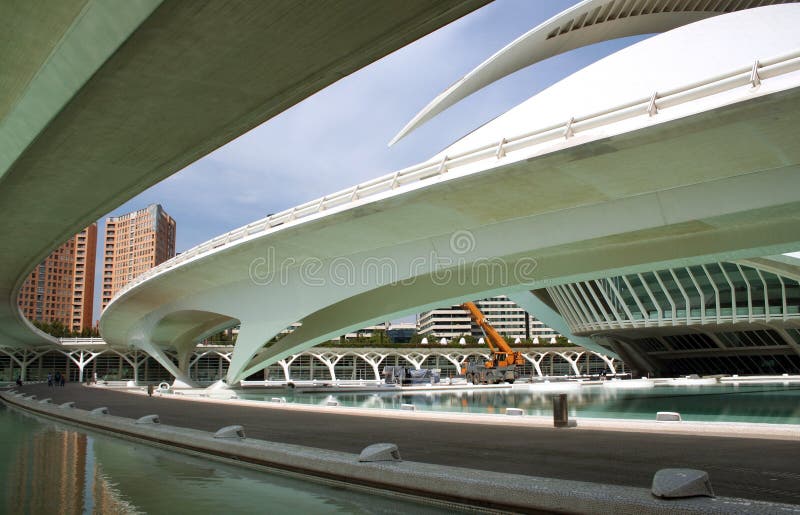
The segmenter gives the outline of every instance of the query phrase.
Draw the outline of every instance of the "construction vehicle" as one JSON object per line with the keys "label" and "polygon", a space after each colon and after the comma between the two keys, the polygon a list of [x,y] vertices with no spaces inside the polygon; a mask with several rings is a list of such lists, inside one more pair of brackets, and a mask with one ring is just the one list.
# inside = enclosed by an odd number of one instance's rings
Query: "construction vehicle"
{"label": "construction vehicle", "polygon": [[440,382],[440,369],[422,369],[416,370],[412,368],[408,368],[401,366],[386,366],[383,370],[385,384],[405,386],[432,384],[436,384]]}
{"label": "construction vehicle", "polygon": [[466,380],[474,384],[496,384],[502,382],[513,383],[519,376],[518,365],[523,366],[525,362],[521,353],[513,350],[506,341],[488,322],[477,306],[472,302],[466,302],[460,306],[468,312],[473,322],[478,325],[483,333],[485,341],[492,352],[491,359],[484,362],[469,361],[461,368],[461,374],[465,376]]}

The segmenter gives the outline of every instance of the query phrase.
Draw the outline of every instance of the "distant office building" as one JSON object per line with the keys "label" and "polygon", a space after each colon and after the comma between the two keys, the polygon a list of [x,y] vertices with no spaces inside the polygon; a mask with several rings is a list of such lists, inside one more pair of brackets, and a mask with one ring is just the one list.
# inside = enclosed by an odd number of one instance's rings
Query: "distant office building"
{"label": "distant office building", "polygon": [[24,316],[30,320],[48,323],[59,322],[72,331],[78,332],[92,327],[95,267],[95,259],[97,243],[97,224],[92,224],[55,250],[41,263],[33,271],[22,286],[18,299],[18,304]]}
{"label": "distant office building", "polygon": [[[501,334],[510,339],[531,339],[538,338],[541,343],[546,343],[559,334],[529,314],[505,296],[498,296],[474,302],[492,326]],[[418,333],[437,337],[451,339],[466,335],[471,335],[479,339],[483,335],[479,327],[473,324],[467,311],[458,306],[444,307],[420,313],[418,321]]]}
{"label": "distant office building", "polygon": [[176,223],[174,219],[168,215],[160,205],[152,204],[146,208],[119,216],[106,218],[106,222],[103,253],[103,281],[102,308],[105,309],[115,294],[130,281],[146,271],[175,256]]}
{"label": "distant office building", "polygon": [[[386,322],[375,325],[364,327],[358,331],[349,333],[342,335],[346,341],[359,338],[372,338],[375,333],[381,330],[385,335],[386,341],[382,343],[409,343],[416,331],[416,324],[404,322]],[[331,341],[341,340],[341,338],[336,338]]]}

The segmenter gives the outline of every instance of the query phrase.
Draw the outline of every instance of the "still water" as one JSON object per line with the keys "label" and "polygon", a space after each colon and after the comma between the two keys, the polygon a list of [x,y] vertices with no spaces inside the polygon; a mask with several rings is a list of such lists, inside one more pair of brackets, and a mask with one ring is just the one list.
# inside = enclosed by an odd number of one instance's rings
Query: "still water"
{"label": "still water", "polygon": [[443,509],[388,497],[375,496],[326,485],[224,465],[219,463],[156,449],[144,445],[101,435],[88,434],[70,427],[33,418],[8,409],[0,402],[0,513],[25,514],[124,514],[147,513],[153,514],[252,513],[288,514],[369,513],[446,513]]}
{"label": "still water", "polygon": [[[791,424],[800,424],[800,385],[792,384],[674,386],[660,386],[638,389],[621,389],[598,386],[576,387],[573,383],[572,388],[567,387],[562,392],[567,393],[571,417],[645,419],[654,420],[657,411],[678,411],[684,420]],[[275,396],[285,397],[288,403],[323,404],[330,399],[338,400],[341,405],[369,408],[400,409],[401,404],[414,404],[417,410],[448,411],[475,413],[504,413],[507,407],[523,408],[528,415],[552,416],[552,397],[557,391],[539,391],[522,388],[461,391],[416,392],[368,392],[302,393],[292,389],[264,392],[237,392],[242,399],[267,400]]]}

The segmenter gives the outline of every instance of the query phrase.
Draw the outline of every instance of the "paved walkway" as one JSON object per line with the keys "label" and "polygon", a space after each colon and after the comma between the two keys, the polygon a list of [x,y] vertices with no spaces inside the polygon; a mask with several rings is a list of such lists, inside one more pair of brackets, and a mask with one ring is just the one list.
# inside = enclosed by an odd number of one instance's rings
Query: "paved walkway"
{"label": "paved walkway", "polygon": [[719,495],[800,504],[800,442],[796,441],[588,430],[498,426],[357,416],[280,409],[276,404],[255,408],[141,396],[115,391],[70,384],[63,388],[49,388],[45,385],[25,385],[21,391],[34,393],[40,398],[51,397],[54,402],[75,401],[78,408],[89,409],[105,405],[113,415],[135,418],[156,412],[164,424],[214,431],[229,424],[243,424],[248,437],[355,453],[372,442],[395,442],[406,460],[511,473],[649,488],[654,473],[660,468],[685,467],[702,469],[709,473],[715,492]]}

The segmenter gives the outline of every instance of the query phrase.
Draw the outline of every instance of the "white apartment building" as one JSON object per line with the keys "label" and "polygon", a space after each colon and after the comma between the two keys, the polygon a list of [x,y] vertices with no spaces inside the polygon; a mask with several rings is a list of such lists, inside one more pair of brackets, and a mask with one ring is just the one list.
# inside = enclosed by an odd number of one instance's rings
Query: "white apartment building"
{"label": "white apartment building", "polygon": [[[499,296],[474,302],[484,314],[491,325],[501,334],[512,341],[517,338],[524,339],[538,338],[541,343],[546,343],[559,334],[525,311],[505,296]],[[479,327],[471,322],[469,315],[466,311],[456,305],[446,308],[440,308],[420,313],[418,320],[418,332],[438,338],[455,338],[466,335],[471,335],[477,338],[483,336]]]}

